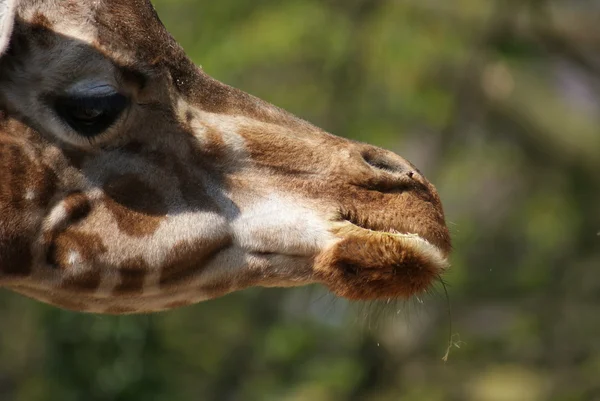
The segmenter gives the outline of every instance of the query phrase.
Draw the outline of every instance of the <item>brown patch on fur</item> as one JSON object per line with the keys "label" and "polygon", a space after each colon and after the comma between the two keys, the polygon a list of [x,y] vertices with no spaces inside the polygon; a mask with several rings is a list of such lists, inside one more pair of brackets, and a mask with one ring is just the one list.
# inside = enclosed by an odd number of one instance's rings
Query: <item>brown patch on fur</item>
{"label": "brown patch on fur", "polygon": [[30,30],[29,37],[33,39],[40,47],[44,49],[48,49],[54,46],[56,40],[56,36],[52,34],[52,29],[53,25],[46,16],[39,12],[37,12],[33,17],[30,23]]}
{"label": "brown patch on fur", "polygon": [[80,192],[75,192],[70,194],[63,200],[63,204],[65,211],[68,216],[68,223],[74,223],[82,219],[88,215],[91,211],[91,205],[88,198],[84,193]]}
{"label": "brown patch on fur", "polygon": [[216,129],[212,127],[207,127],[206,134],[206,141],[203,145],[201,150],[204,157],[207,157],[214,161],[218,162],[220,161],[222,162],[230,158],[228,148],[224,141],[221,133]]}
{"label": "brown patch on fur", "polygon": [[[12,164],[16,155],[14,148],[4,146],[0,142],[0,170],[4,174],[0,178],[0,215],[1,219],[0,232],[0,272],[6,275],[15,276],[26,276],[31,273],[32,255],[30,249],[32,230],[23,217],[22,193],[18,193],[21,186],[12,187],[19,179],[26,179],[24,170],[19,168],[20,163],[15,165],[13,170]],[[10,177],[4,177],[5,173],[10,173]]]}
{"label": "brown patch on fur", "polygon": [[27,209],[32,207],[30,199],[26,199],[26,192],[33,191],[36,201],[34,205],[42,208],[47,206],[55,192],[56,188],[57,177],[53,171],[36,160],[31,160],[30,156],[23,150],[23,145],[10,141],[3,141],[0,137],[0,167],[2,170],[0,193],[0,201],[10,202],[13,208],[22,210]]}
{"label": "brown patch on fur", "polygon": [[[31,240],[27,233],[7,235],[0,229],[0,274],[10,276],[19,276],[24,277],[30,275],[32,266]],[[18,231],[19,227],[15,226],[8,229],[12,231]],[[4,217],[4,213],[0,206],[0,214]],[[7,224],[3,220],[2,224]]]}
{"label": "brown patch on fur", "polygon": [[[33,258],[30,247],[40,222],[31,218],[41,211],[39,209],[47,205],[55,190],[56,176],[44,166],[32,160],[24,151],[21,145],[3,136],[0,131],[0,258],[0,270],[4,275],[17,276],[26,276],[30,274],[33,262]],[[27,191],[32,191],[35,197],[33,200],[26,197]]]}
{"label": "brown patch on fur", "polygon": [[43,243],[46,249],[46,262],[51,266],[58,268],[63,268],[65,260],[61,259],[62,255],[58,251],[58,244],[56,240],[69,225],[74,224],[89,215],[92,209],[88,197],[83,193],[79,192],[75,192],[68,195],[63,199],[62,204],[65,211],[65,218],[58,226],[53,227],[53,231],[44,232],[43,237]]}
{"label": "brown patch on fur", "polygon": [[129,259],[121,264],[118,270],[120,277],[120,282],[113,291],[113,295],[127,295],[140,294],[143,292],[144,284],[144,280],[149,270],[149,267],[145,261],[140,257],[132,259]]}
{"label": "brown patch on fur", "polygon": [[187,110],[185,114],[185,121],[188,126],[190,126],[194,119],[194,117],[193,113],[189,110]]}
{"label": "brown patch on fur", "polygon": [[80,291],[89,292],[93,292],[97,290],[100,285],[102,277],[99,271],[88,271],[83,274],[65,279],[61,285],[61,287],[75,290]]}
{"label": "brown patch on fur", "polygon": [[35,193],[35,198],[39,207],[46,208],[51,203],[52,199],[56,194],[58,179],[55,172],[45,166],[38,170],[38,174],[31,181],[33,185]]}
{"label": "brown patch on fur", "polygon": [[207,243],[197,242],[191,243],[187,242],[183,242],[173,247],[165,261],[161,274],[160,281],[161,287],[173,286],[183,282],[187,279],[199,273],[207,263],[222,251],[232,245],[232,240],[229,236],[218,241],[207,241]]}
{"label": "brown patch on fur", "polygon": [[161,222],[169,211],[160,194],[133,174],[125,174],[110,177],[103,186],[103,190],[106,195],[104,203],[114,216],[120,230],[134,237],[141,237],[153,234],[158,228]]}
{"label": "brown patch on fur", "polygon": [[98,234],[90,234],[73,229],[68,229],[55,236],[54,240],[56,248],[57,256],[55,259],[62,262],[62,268],[66,270],[68,269],[67,264],[68,253],[72,251],[78,252],[84,264],[85,263],[97,262],[99,256],[107,250],[101,238]]}
{"label": "brown patch on fur", "polygon": [[189,167],[195,167],[205,171],[211,175],[214,179],[224,178],[224,171],[230,172],[238,168],[243,161],[237,159],[237,152],[232,150],[224,141],[222,133],[216,128],[209,125],[203,125],[205,130],[203,140],[198,141],[190,126],[190,136],[186,138],[192,151],[190,160],[187,165],[180,166],[180,170],[185,173],[177,175],[189,175]]}
{"label": "brown patch on fur", "polygon": [[10,141],[4,142],[0,141],[0,168],[2,168],[2,176],[0,180],[3,185],[1,189],[0,200],[9,201],[13,208],[23,210],[31,207],[31,200],[25,198],[27,191],[33,191],[36,200],[35,205],[41,207],[46,207],[55,193],[57,179],[56,175],[53,171],[37,161],[31,160],[30,156],[22,150],[22,145]]}
{"label": "brown patch on fur", "polygon": [[26,186],[32,177],[31,171],[31,167],[36,167],[33,163],[29,162],[29,158],[18,144],[10,142],[0,143],[0,167],[2,172],[2,176],[0,182],[0,200],[5,207],[16,210],[22,210],[27,208],[27,201],[24,197],[27,190]]}
{"label": "brown patch on fur", "polygon": [[79,13],[79,12],[81,8],[81,4],[79,4],[79,0],[64,0],[60,3],[64,8],[66,15],[72,14]]}
{"label": "brown patch on fur", "polygon": [[[89,234],[73,229],[68,229],[54,236],[52,245],[48,251],[50,259],[54,262],[55,266],[65,272],[65,279],[62,284],[62,287],[86,291],[93,291],[97,289],[100,284],[102,277],[98,264],[99,258],[107,250],[100,236],[96,234]],[[69,257],[72,252],[77,252],[80,259],[79,263],[83,265],[83,271],[79,272],[72,272],[72,267],[69,262]],[[88,266],[93,266],[92,270],[86,268]]]}
{"label": "brown patch on fur", "polygon": [[254,165],[266,168],[271,172],[291,178],[298,176],[323,173],[333,160],[331,151],[336,149],[324,150],[326,143],[310,142],[292,134],[288,135],[282,134],[270,128],[258,127],[241,129],[239,133],[246,141],[251,160]]}
{"label": "brown patch on fur", "polygon": [[333,292],[339,296],[354,300],[370,300],[396,298],[406,298],[426,290],[437,278],[441,272],[440,267],[435,265],[424,255],[411,248],[406,246],[391,236],[379,233],[366,233],[361,230],[357,232],[351,230],[344,234],[344,238],[323,254],[318,257],[315,264],[315,272],[318,278]]}

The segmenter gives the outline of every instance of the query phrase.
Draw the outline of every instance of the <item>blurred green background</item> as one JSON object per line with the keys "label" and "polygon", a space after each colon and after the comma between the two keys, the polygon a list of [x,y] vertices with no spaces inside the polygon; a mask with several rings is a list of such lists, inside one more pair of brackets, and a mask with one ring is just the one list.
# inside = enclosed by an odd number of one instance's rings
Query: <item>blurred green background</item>
{"label": "blurred green background", "polygon": [[[600,5],[598,1],[492,0],[163,0],[155,2],[160,16],[191,57],[211,75],[284,108],[336,134],[390,148],[413,162],[437,185],[444,202],[455,245],[451,271],[447,275],[451,318],[443,289],[411,301],[386,304],[351,304],[335,298],[319,287],[291,289],[253,289],[175,311],[150,316],[114,317],[85,315],[55,309],[4,291],[0,296],[0,400],[38,401],[47,400],[161,400],[404,401],[471,400],[475,401],[600,400]],[[451,334],[454,343],[447,362],[442,361]]]}

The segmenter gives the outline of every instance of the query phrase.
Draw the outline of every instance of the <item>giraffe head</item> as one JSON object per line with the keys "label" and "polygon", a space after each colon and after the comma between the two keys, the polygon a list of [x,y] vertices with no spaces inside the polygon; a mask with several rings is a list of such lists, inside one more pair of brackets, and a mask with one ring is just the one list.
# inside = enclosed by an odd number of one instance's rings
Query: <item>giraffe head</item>
{"label": "giraffe head", "polygon": [[265,102],[212,79],[190,61],[159,20],[148,0],[0,0],[0,285],[39,300],[68,309],[100,313],[131,313],[164,310],[208,299],[251,286],[293,286],[321,282],[338,296],[354,299],[406,298],[429,287],[445,269],[451,246],[441,203],[435,189],[413,165],[394,153],[329,134]]}

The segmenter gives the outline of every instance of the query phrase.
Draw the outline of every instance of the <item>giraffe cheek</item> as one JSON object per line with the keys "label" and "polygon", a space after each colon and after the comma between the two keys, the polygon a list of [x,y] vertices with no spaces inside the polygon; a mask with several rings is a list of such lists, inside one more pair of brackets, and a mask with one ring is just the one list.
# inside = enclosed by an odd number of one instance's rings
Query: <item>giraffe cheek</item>
{"label": "giraffe cheek", "polygon": [[97,265],[100,257],[106,252],[106,248],[100,236],[93,234],[84,233],[74,229],[68,229],[56,236],[53,240],[48,251],[48,260],[55,268],[60,270],[62,275],[62,287],[92,292],[98,289],[102,280],[101,271]]}
{"label": "giraffe cheek", "polygon": [[33,235],[33,231],[25,216],[27,212],[17,206],[13,199],[12,193],[6,189],[8,189],[5,181],[0,176],[0,279],[4,276],[26,276],[30,274],[32,262],[31,243],[31,239]]}
{"label": "giraffe cheek", "polygon": [[0,137],[0,276],[24,277],[30,275],[34,258],[32,251],[32,241],[41,222],[43,208],[47,206],[54,192],[56,177],[44,166],[30,159],[31,153],[34,149],[25,150],[23,145],[4,137]]}
{"label": "giraffe cheek", "polygon": [[[7,236],[3,234],[4,227],[0,229],[0,282],[3,276],[14,277],[18,277],[27,276],[31,273],[32,257],[29,240],[27,234],[15,235],[11,235]],[[0,214],[4,215],[4,210],[0,206]],[[6,224],[3,220],[2,225]]]}
{"label": "giraffe cheek", "polygon": [[142,237],[154,234],[163,220],[168,212],[168,208],[159,193],[141,180],[133,174],[122,174],[124,175],[113,176],[108,178],[103,188],[105,195],[104,203],[113,216],[120,230],[129,235],[135,237]]}

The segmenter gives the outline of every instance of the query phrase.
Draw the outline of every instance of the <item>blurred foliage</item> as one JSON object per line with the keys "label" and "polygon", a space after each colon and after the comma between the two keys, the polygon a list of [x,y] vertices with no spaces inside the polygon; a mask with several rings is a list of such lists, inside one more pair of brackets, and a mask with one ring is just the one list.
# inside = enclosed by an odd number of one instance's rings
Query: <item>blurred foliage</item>
{"label": "blurred foliage", "polygon": [[[211,75],[295,113],[336,134],[391,148],[419,165],[440,191],[454,238],[455,252],[447,279],[452,313],[449,319],[444,292],[399,304],[353,305],[327,294],[322,288],[254,289],[172,312],[148,316],[119,317],[91,316],[58,310],[5,292],[0,295],[0,399],[21,401],[72,400],[269,400],[302,401],[306,400],[435,401],[600,400],[600,122],[600,7],[596,1],[445,0],[161,0],[155,4],[163,21],[196,62]],[[446,363],[442,361],[450,333],[455,344]]]}

